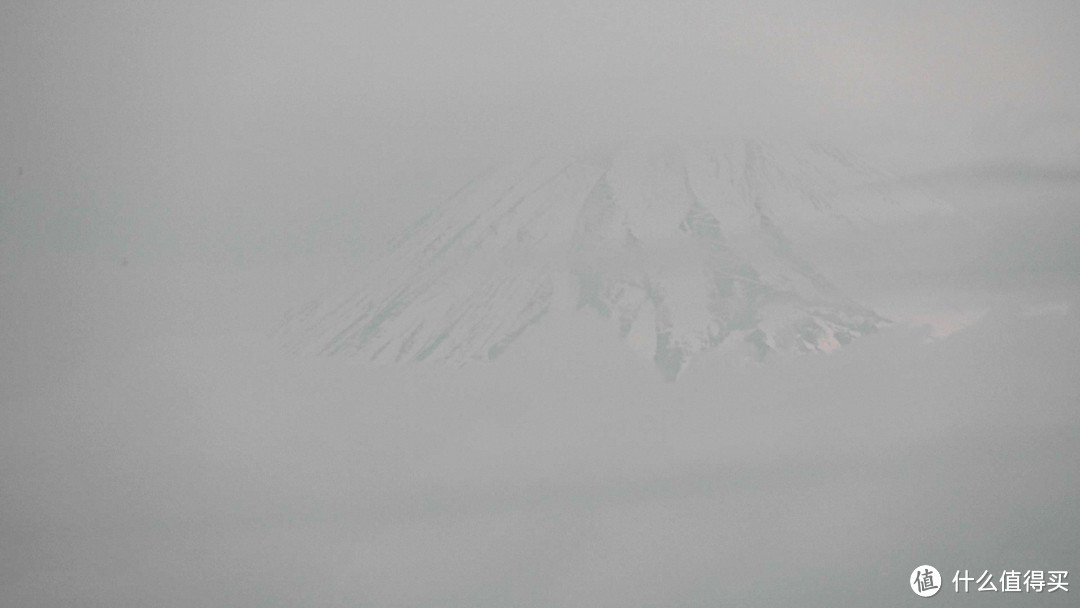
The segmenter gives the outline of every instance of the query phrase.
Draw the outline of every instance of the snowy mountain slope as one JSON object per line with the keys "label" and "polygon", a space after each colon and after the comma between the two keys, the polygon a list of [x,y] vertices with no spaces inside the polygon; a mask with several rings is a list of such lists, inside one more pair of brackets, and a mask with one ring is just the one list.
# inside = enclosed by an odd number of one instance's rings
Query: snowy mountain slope
{"label": "snowy mountain slope", "polygon": [[475,179],[392,241],[385,256],[370,268],[358,284],[314,300],[288,315],[277,334],[288,350],[317,354],[361,356],[374,361],[438,360],[456,363],[494,359],[552,310],[591,309],[614,324],[629,346],[652,361],[665,376],[675,378],[692,356],[728,341],[742,341],[760,358],[771,352],[830,351],[886,323],[881,316],[846,299],[797,252],[800,240],[934,211],[932,201],[914,196],[896,200],[872,188],[882,176],[827,148],[741,142],[723,146],[625,146],[611,151],[565,158],[548,157],[504,167]]}

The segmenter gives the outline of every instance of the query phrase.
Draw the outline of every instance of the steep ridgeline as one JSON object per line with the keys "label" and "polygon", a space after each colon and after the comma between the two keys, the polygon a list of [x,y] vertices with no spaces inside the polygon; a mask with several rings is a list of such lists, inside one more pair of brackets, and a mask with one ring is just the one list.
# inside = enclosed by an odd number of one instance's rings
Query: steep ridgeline
{"label": "steep ridgeline", "polygon": [[882,317],[846,299],[797,252],[800,238],[814,238],[934,210],[927,199],[893,200],[872,186],[881,176],[828,148],[740,142],[723,146],[633,146],[568,158],[543,158],[502,168],[477,178],[415,222],[349,290],[324,296],[288,314],[277,336],[289,351],[357,357],[384,362],[435,360],[457,363],[495,359],[525,331],[540,331],[549,311],[590,309],[615,325],[629,346],[652,361],[666,377],[674,379],[693,356],[727,342],[759,358],[773,352],[830,351],[887,323]]}

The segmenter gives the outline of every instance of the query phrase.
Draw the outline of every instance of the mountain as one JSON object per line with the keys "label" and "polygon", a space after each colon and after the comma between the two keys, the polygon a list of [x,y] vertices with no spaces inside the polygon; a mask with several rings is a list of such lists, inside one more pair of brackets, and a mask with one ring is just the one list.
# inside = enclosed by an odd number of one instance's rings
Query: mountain
{"label": "mountain", "polygon": [[896,200],[873,186],[885,176],[828,147],[740,141],[718,145],[629,145],[564,157],[549,156],[508,165],[479,176],[408,227],[353,286],[332,287],[328,293],[289,313],[276,335],[289,351],[326,355],[345,355],[385,362],[436,360],[454,363],[494,360],[525,331],[538,331],[549,311],[590,309],[614,325],[631,348],[652,361],[664,376],[673,380],[693,356],[726,343],[760,358],[774,352],[831,351],[888,323],[884,318],[846,298],[799,253],[799,243],[933,211],[933,201],[913,195]]}

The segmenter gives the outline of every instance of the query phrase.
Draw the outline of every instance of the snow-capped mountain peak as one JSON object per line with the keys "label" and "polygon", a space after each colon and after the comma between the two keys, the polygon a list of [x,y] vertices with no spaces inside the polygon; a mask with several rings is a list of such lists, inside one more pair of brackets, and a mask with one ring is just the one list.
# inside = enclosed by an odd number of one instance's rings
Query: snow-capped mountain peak
{"label": "snow-capped mountain peak", "polygon": [[797,253],[799,240],[927,212],[933,203],[915,196],[896,201],[872,186],[882,175],[829,148],[739,142],[718,146],[625,146],[600,154],[541,158],[509,165],[476,178],[443,203],[432,208],[396,239],[357,284],[317,299],[288,315],[278,335],[289,350],[325,355],[350,355],[383,362],[438,360],[456,363],[496,359],[525,331],[538,331],[550,310],[590,309],[615,325],[629,347],[651,360],[667,378],[675,378],[694,354],[735,342],[759,358],[775,351],[830,351],[884,324],[885,319],[847,299]]}

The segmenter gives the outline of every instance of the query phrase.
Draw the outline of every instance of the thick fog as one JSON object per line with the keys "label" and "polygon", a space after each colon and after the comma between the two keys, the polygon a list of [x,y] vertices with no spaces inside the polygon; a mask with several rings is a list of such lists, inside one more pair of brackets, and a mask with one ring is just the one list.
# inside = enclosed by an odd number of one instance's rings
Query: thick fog
{"label": "thick fog", "polygon": [[[938,604],[1071,605],[1076,594],[954,593],[953,571],[1080,570],[1080,375],[1080,77],[1080,13],[1071,2],[750,3],[696,2],[110,2],[6,2],[0,13],[0,604],[16,606],[532,606],[905,605],[918,600],[907,585],[914,567],[933,563],[945,578]],[[285,315],[327,287],[351,283],[412,220],[506,158],[652,139],[725,141],[743,137],[828,142],[885,171],[874,191],[928,196],[950,210],[949,215],[880,225],[801,245],[800,252],[849,297],[893,322],[833,353],[748,361],[707,352],[669,383],[590,310],[552,313],[493,362],[459,367],[430,364],[371,366],[358,359],[290,356],[272,337]]]}

